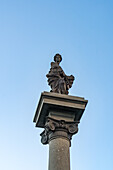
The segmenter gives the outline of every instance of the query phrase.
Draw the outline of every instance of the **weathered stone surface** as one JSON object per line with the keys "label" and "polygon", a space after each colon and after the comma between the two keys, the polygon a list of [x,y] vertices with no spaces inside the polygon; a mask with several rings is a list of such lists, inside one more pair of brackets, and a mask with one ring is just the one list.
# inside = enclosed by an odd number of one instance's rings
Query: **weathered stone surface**
{"label": "weathered stone surface", "polygon": [[54,119],[50,117],[47,117],[45,125],[45,130],[40,134],[42,138],[41,139],[42,144],[47,144],[52,140],[58,138],[62,138],[68,140],[69,140],[70,144],[71,147],[71,142],[72,136],[78,132],[78,123],[80,122],[76,122],[74,121],[70,122],[70,121],[68,122],[64,120],[60,120]]}
{"label": "weathered stone surface", "polygon": [[51,140],[49,143],[49,170],[70,170],[70,154],[69,145],[69,141],[65,139],[61,138],[56,138],[58,139]]}
{"label": "weathered stone surface", "polygon": [[67,76],[64,72],[63,70],[59,65],[62,60],[62,58],[60,54],[56,54],[54,57],[54,61],[56,62],[51,62],[51,67],[49,72],[46,76],[48,79],[48,84],[49,84],[51,88],[51,92],[64,94],[68,94],[69,93],[68,91],[70,87],[71,89],[74,80],[74,76],[73,75]]}
{"label": "weathered stone surface", "polygon": [[41,134],[41,142],[44,144],[49,144],[49,170],[70,170],[70,153],[69,148],[70,150],[72,136],[78,132],[78,123],[79,123],[86,106],[88,101],[83,98],[62,94],[50,92],[43,92],[41,95],[36,111],[34,118],[34,122],[37,128],[38,127],[44,128],[44,130]]}
{"label": "weathered stone surface", "polygon": [[55,112],[57,117],[60,117],[59,114],[63,114],[66,119],[66,117],[70,118],[69,117],[73,118],[74,121],[80,121],[80,119],[84,111],[88,101],[83,98],[79,97],[72,96],[68,95],[55,93],[49,92],[42,92],[41,95],[36,111],[33,122],[36,123],[36,127],[40,127],[44,128],[45,127],[46,117],[50,114],[54,113]]}

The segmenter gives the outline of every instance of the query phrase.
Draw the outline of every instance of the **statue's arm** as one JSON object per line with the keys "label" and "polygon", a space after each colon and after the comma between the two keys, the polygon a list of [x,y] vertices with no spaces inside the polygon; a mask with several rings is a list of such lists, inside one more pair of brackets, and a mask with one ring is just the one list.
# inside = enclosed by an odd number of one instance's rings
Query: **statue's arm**
{"label": "statue's arm", "polygon": [[64,72],[62,68],[59,66],[60,72],[61,77],[65,77],[64,78],[67,76]]}

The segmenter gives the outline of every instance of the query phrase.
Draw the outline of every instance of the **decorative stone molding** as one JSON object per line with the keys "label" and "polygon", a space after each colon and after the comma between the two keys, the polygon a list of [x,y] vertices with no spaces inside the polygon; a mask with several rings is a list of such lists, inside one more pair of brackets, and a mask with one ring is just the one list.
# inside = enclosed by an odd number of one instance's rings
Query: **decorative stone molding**
{"label": "decorative stone molding", "polygon": [[78,125],[79,121],[68,122],[63,120],[57,120],[50,117],[47,117],[45,125],[45,130],[40,134],[41,138],[42,145],[43,144],[48,144],[50,140],[52,140],[56,138],[64,138],[70,141],[70,146],[71,144],[71,142],[72,136],[78,132]]}

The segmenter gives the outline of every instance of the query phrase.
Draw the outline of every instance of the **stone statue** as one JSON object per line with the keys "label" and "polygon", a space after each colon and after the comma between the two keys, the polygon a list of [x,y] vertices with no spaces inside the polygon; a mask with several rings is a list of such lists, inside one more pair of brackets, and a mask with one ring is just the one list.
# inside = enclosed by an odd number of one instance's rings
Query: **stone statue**
{"label": "stone statue", "polygon": [[49,72],[46,76],[48,79],[48,84],[50,85],[51,89],[50,93],[51,92],[53,92],[62,94],[66,94],[70,93],[68,91],[70,87],[71,89],[74,80],[74,76],[73,75],[67,76],[59,65],[62,60],[62,58],[60,54],[56,54],[54,57],[54,61],[56,62],[51,62],[51,67]]}

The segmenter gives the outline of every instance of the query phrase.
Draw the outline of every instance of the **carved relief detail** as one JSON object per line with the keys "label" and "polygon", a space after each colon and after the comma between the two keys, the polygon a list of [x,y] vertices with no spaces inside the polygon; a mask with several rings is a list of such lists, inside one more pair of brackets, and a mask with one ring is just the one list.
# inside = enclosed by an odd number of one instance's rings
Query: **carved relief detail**
{"label": "carved relief detail", "polygon": [[76,134],[78,131],[78,123],[80,122],[69,122],[62,120],[58,120],[48,117],[47,118],[45,125],[45,130],[40,134],[42,138],[41,137],[41,142],[44,144],[48,144],[50,140],[55,139],[53,138],[61,137],[66,138],[70,141],[71,141],[72,135]]}

